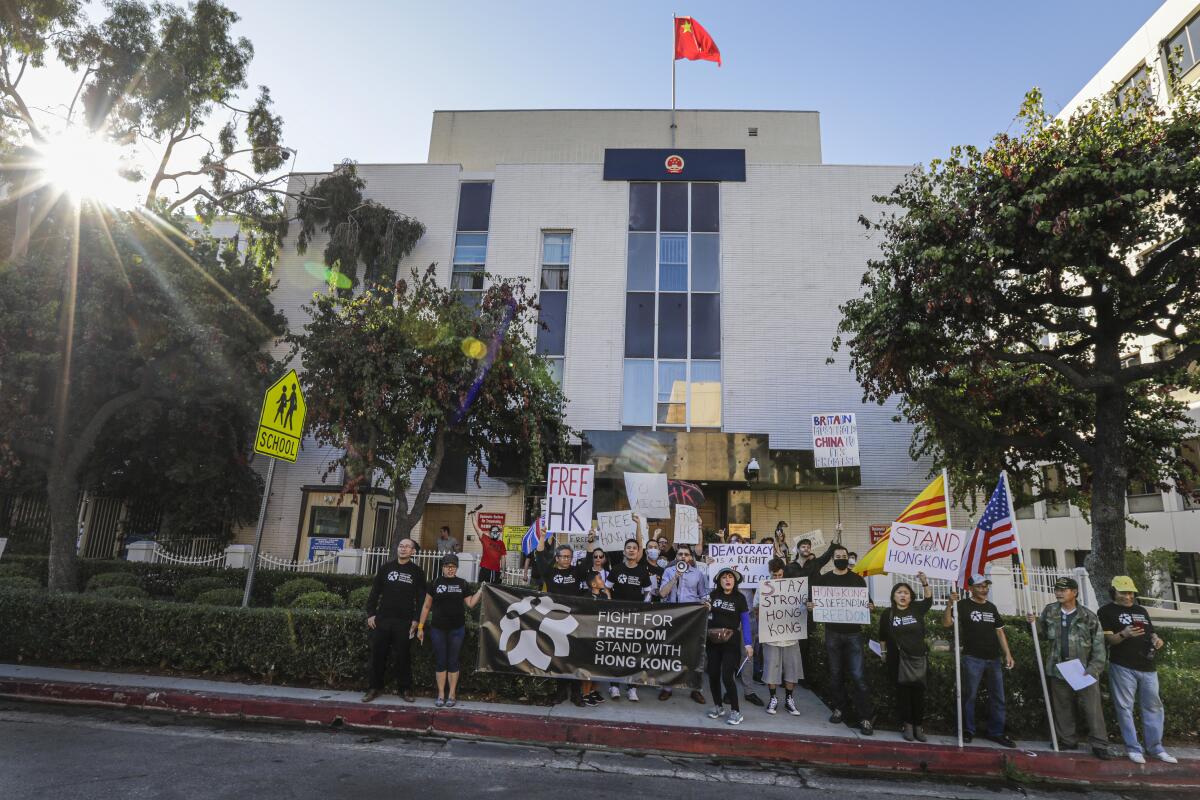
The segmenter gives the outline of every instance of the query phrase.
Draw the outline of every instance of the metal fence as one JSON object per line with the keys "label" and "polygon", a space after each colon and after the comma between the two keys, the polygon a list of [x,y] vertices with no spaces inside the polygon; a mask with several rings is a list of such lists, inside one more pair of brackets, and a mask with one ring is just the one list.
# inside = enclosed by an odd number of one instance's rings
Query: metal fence
{"label": "metal fence", "polygon": [[[393,551],[389,548],[372,548],[363,550],[359,565],[359,574],[366,575],[374,575],[384,563],[395,557]],[[428,581],[432,581],[440,575],[440,564],[444,553],[436,551],[416,553],[412,558],[413,562],[422,568]]]}
{"label": "metal fence", "polygon": [[207,555],[202,554],[190,555],[175,553],[165,549],[160,544],[155,549],[151,558],[151,563],[165,563],[191,566],[225,568],[226,558],[223,550],[219,552]]}
{"label": "metal fence", "polygon": [[258,567],[264,569],[296,572],[301,573],[318,573],[331,574],[336,572],[337,566],[337,554],[311,561],[298,561],[281,559],[265,554],[259,554]]}

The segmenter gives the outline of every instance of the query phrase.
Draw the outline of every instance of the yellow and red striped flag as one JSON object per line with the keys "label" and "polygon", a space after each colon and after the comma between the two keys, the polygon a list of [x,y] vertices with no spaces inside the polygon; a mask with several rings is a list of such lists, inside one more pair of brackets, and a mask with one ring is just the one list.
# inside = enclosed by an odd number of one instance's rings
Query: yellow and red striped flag
{"label": "yellow and red striped flag", "polygon": [[[940,473],[904,510],[894,521],[934,527],[947,527],[948,519],[946,500],[947,493],[943,477]],[[890,532],[890,525],[883,537],[865,555],[858,559],[853,571],[863,577],[884,573],[883,567],[887,554]]]}

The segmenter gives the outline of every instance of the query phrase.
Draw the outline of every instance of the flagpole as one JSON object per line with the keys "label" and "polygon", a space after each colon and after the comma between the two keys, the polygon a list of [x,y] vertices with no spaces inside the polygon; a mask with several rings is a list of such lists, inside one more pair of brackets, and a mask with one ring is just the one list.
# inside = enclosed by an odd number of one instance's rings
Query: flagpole
{"label": "flagpole", "polygon": [[[1011,518],[1017,546],[1018,558],[1018,565],[1020,569],[1026,608],[1029,614],[1033,614],[1033,607],[1028,578],[1024,562],[1024,557],[1013,501],[1013,496],[1006,469],[1002,474],[1008,505],[1008,511]],[[1052,708],[1039,640],[1036,621],[1030,623],[1036,658],[1049,726],[1051,740],[1054,751],[1059,751]]]}
{"label": "flagpole", "polygon": [[676,60],[675,40],[678,35],[677,28],[677,18],[673,13],[672,53],[671,102],[671,119],[670,130],[671,148],[674,149],[676,145]]}
{"label": "flagpole", "polygon": [[[957,727],[957,745],[961,750],[964,746],[963,735],[963,722],[962,699],[960,639],[957,603],[952,603],[952,613],[955,641],[954,646],[955,660]],[[946,469],[942,469],[942,474],[946,505],[947,527],[952,528],[951,516],[952,502],[951,490]]]}

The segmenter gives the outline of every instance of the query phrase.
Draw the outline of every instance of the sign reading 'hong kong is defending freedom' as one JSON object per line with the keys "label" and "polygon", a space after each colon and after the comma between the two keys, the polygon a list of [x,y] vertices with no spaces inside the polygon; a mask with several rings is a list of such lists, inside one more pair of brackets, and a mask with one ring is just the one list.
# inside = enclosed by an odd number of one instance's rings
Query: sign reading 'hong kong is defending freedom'
{"label": "sign reading 'hong kong is defending freedom'", "polygon": [[481,606],[478,670],[591,680],[621,680],[643,685],[701,687],[704,643],[707,629],[707,610],[701,604],[643,604],[613,601],[595,601],[588,597],[553,596],[528,590],[485,585]]}

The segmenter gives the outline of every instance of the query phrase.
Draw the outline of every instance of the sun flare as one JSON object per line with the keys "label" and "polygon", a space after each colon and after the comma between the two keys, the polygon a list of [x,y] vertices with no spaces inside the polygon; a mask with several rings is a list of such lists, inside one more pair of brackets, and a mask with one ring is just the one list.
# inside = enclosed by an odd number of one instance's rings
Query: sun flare
{"label": "sun flare", "polygon": [[39,167],[47,183],[77,200],[86,200],[114,207],[128,206],[135,200],[136,185],[121,174],[124,153],[119,145],[101,136],[76,127],[71,126],[39,145]]}

